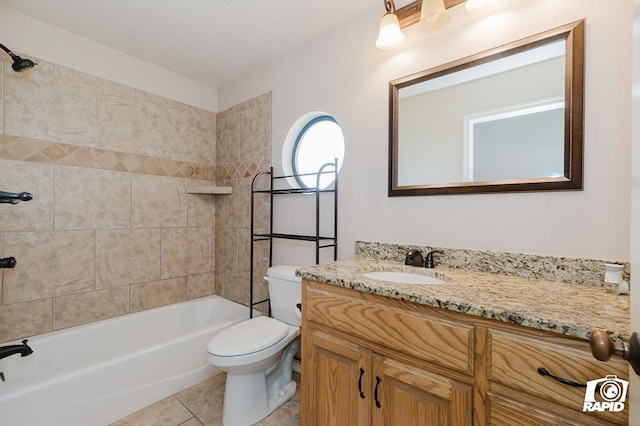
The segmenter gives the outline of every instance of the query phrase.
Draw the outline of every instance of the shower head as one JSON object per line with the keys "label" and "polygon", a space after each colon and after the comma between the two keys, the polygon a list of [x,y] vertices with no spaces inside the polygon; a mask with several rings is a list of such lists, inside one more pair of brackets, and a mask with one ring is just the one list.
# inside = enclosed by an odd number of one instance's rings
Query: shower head
{"label": "shower head", "polygon": [[17,55],[16,55],[7,48],[4,45],[0,44],[0,49],[4,50],[12,59],[13,61],[12,67],[14,71],[19,72],[29,69],[35,66],[37,64],[32,61],[28,59],[24,59]]}

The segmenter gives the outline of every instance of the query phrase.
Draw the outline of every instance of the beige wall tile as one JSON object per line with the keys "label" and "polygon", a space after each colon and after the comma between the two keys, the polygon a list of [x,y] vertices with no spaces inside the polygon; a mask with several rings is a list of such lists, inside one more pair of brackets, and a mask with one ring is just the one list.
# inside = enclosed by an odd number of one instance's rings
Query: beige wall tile
{"label": "beige wall tile", "polygon": [[239,158],[243,160],[253,159],[258,160],[271,157],[271,104],[266,105],[262,104],[239,114],[239,133],[238,142]]}
{"label": "beige wall tile", "polygon": [[[249,258],[251,239],[250,233],[251,219],[250,209],[252,176],[259,170],[267,170],[271,161],[271,93],[267,93],[218,113],[217,144],[218,183],[233,187],[232,195],[216,199],[216,289],[217,293],[245,304],[249,302]],[[268,243],[256,243],[255,247],[254,278],[256,285],[255,298],[266,297],[262,280],[268,264]],[[268,232],[269,210],[268,197],[256,196],[255,226],[257,231]]]}
{"label": "beige wall tile", "polygon": [[175,154],[164,154],[159,156],[168,157],[184,161],[199,162],[209,162],[212,158],[212,148],[215,149],[215,145],[212,145],[216,137],[215,114],[211,114],[207,116],[192,109],[179,108],[163,109],[162,119],[161,123],[163,132],[163,146],[170,146],[164,149]]}
{"label": "beige wall tile", "polygon": [[[238,247],[240,248],[237,256],[238,268],[238,277],[248,280],[250,275],[250,259],[251,261],[250,250],[251,238],[250,229],[246,228],[237,228]],[[265,246],[261,243],[254,244],[254,250],[259,246]],[[259,253],[254,253],[254,259],[257,259]],[[241,248],[247,247],[246,251]],[[268,247],[268,242],[266,244]]]}
{"label": "beige wall tile", "polygon": [[186,180],[182,179],[163,176],[139,175],[132,175],[132,217],[131,222],[133,228],[183,227],[187,225],[187,205]]}
{"label": "beige wall tile", "polygon": [[[254,282],[264,283],[263,277],[266,276],[269,265],[269,244],[266,240],[262,242],[257,242],[254,246]],[[247,274],[247,280],[249,277]]]}
{"label": "beige wall tile", "polygon": [[184,301],[186,300],[186,278],[183,277],[141,284],[136,284],[131,286],[130,301],[130,307],[131,313],[167,305]]}
{"label": "beige wall tile", "polygon": [[3,279],[3,303],[7,304],[52,297],[92,290],[94,286],[95,256],[95,231],[65,231],[63,232],[46,232],[4,233],[3,257],[14,256],[17,260],[17,266],[9,270],[5,269]]}
{"label": "beige wall tile", "polygon": [[224,226],[232,227],[239,228],[237,227],[250,228],[250,223],[251,179],[238,179],[230,181],[230,185],[232,188],[232,193],[225,197],[226,205],[225,212]]}
{"label": "beige wall tile", "polygon": [[22,231],[53,230],[53,165],[42,164],[30,162],[0,160],[0,190],[10,192],[28,192],[33,195],[33,199],[27,202],[21,202],[15,205],[3,205],[0,211],[0,231]]}
{"label": "beige wall tile", "polygon": [[136,154],[154,155],[158,145],[160,145],[162,138],[159,122],[161,118],[161,106],[137,97],[134,91],[127,94],[118,93],[116,94],[104,89],[99,89],[97,99],[98,133],[98,147]]}
{"label": "beige wall tile", "polygon": [[220,165],[235,162],[239,160],[239,153],[238,155],[239,144],[238,140],[239,136],[238,121],[237,117],[232,115],[222,115],[218,115],[216,138],[216,157],[217,165]]}
{"label": "beige wall tile", "polygon": [[249,284],[248,280],[244,281],[240,279],[235,275],[216,272],[216,292],[223,297],[245,305],[249,305]]}
{"label": "beige wall tile", "polygon": [[199,162],[212,160],[212,151],[215,147],[215,114],[196,109],[177,102],[157,102],[156,98],[135,90],[126,91],[120,90],[116,93],[108,89],[99,89],[98,94],[98,130],[100,147],[119,151],[184,161]]}
{"label": "beige wall tile", "polygon": [[[0,61],[0,190],[33,192],[34,200],[0,209],[0,257],[16,256],[18,267],[0,271],[0,326],[4,327],[4,312],[11,316],[10,327],[0,331],[1,339],[46,332],[128,313],[130,309],[141,310],[207,295],[215,292],[215,196],[186,195],[186,183],[196,179],[215,179],[217,147],[217,114],[39,60],[38,72],[17,74]],[[36,325],[22,319],[21,314],[32,306],[36,309]]]}
{"label": "beige wall tile", "polygon": [[214,271],[213,259],[214,239],[214,232],[213,228],[207,227],[195,227],[191,228],[164,228],[162,231],[161,254],[161,277],[164,279]]}
{"label": "beige wall tile", "polygon": [[53,329],[56,330],[64,328],[88,323],[121,315],[127,314],[129,309],[129,287],[120,287],[117,288],[57,297],[53,299]]}
{"label": "beige wall tile", "polygon": [[[188,216],[187,225],[190,226],[205,226],[214,227],[216,220],[216,199],[222,197],[223,199],[227,195],[220,196],[216,196],[205,194],[187,194],[187,201]],[[211,182],[193,181],[188,181],[188,185],[211,185]]]}
{"label": "beige wall tile", "polygon": [[55,166],[55,194],[54,223],[55,229],[71,230],[76,229],[102,229],[125,228],[130,226],[131,208],[131,175],[126,173],[95,169],[61,166]]}
{"label": "beige wall tile", "polygon": [[4,72],[4,134],[90,146],[96,146],[96,91],[95,80],[88,78],[80,78],[82,73],[39,60],[37,71],[26,73]]}
{"label": "beige wall tile", "polygon": [[[226,227],[222,228],[218,227],[216,231],[215,258],[215,271],[222,273],[238,276],[238,238],[236,229]],[[250,247],[245,247],[247,254]]]}
{"label": "beige wall tile", "polygon": [[215,273],[209,273],[187,276],[187,299],[192,299],[206,296],[210,295],[215,294]]}
{"label": "beige wall tile", "polygon": [[4,115],[3,111],[4,107],[3,108],[4,102],[3,103],[4,95],[4,75],[5,71],[4,60],[0,64],[0,135],[4,133]]}
{"label": "beige wall tile", "polygon": [[0,342],[26,338],[52,331],[52,303],[51,299],[42,299],[39,300],[0,306]]}
{"label": "beige wall tile", "polygon": [[125,229],[123,230],[114,230],[96,231],[96,288],[107,288],[145,282],[156,281],[160,279],[160,253],[161,229]]}

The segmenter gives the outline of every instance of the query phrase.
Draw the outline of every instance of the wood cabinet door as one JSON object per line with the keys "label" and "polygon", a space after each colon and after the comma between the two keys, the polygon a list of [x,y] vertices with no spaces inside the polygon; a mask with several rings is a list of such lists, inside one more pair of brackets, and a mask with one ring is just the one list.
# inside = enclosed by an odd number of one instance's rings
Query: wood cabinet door
{"label": "wood cabinet door", "polygon": [[376,355],[373,357],[374,373],[372,380],[372,386],[374,397],[372,412],[372,424],[376,426],[468,426],[472,424],[472,387],[433,373],[427,372],[390,359]]}
{"label": "wood cabinet door", "polygon": [[315,330],[308,330],[304,333],[302,360],[303,393],[302,397],[303,409],[303,424],[309,426],[354,426],[359,425],[366,426],[370,424],[370,407],[371,395],[367,393],[370,388],[371,366],[371,352],[365,348]]}

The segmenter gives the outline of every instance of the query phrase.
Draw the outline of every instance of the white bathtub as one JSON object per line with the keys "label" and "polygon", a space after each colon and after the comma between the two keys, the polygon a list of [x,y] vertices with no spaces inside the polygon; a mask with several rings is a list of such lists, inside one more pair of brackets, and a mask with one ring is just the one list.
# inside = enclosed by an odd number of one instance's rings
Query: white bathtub
{"label": "white bathtub", "polygon": [[15,355],[0,360],[0,372],[4,373],[5,381],[0,383],[0,424],[16,426],[24,425],[71,426],[103,426],[214,375],[220,372],[207,363],[206,346],[211,337],[235,323],[248,319],[249,311],[247,307],[217,296],[199,299],[32,337],[28,343],[35,353],[27,357]]}

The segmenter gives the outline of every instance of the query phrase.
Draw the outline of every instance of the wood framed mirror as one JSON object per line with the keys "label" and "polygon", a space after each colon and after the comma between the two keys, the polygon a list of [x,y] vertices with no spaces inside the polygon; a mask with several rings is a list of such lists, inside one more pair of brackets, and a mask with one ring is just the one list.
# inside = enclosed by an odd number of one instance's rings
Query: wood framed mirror
{"label": "wood framed mirror", "polygon": [[449,63],[389,82],[389,196],[410,196],[520,191],[581,190],[583,186],[583,146],[584,24],[582,20]]}

